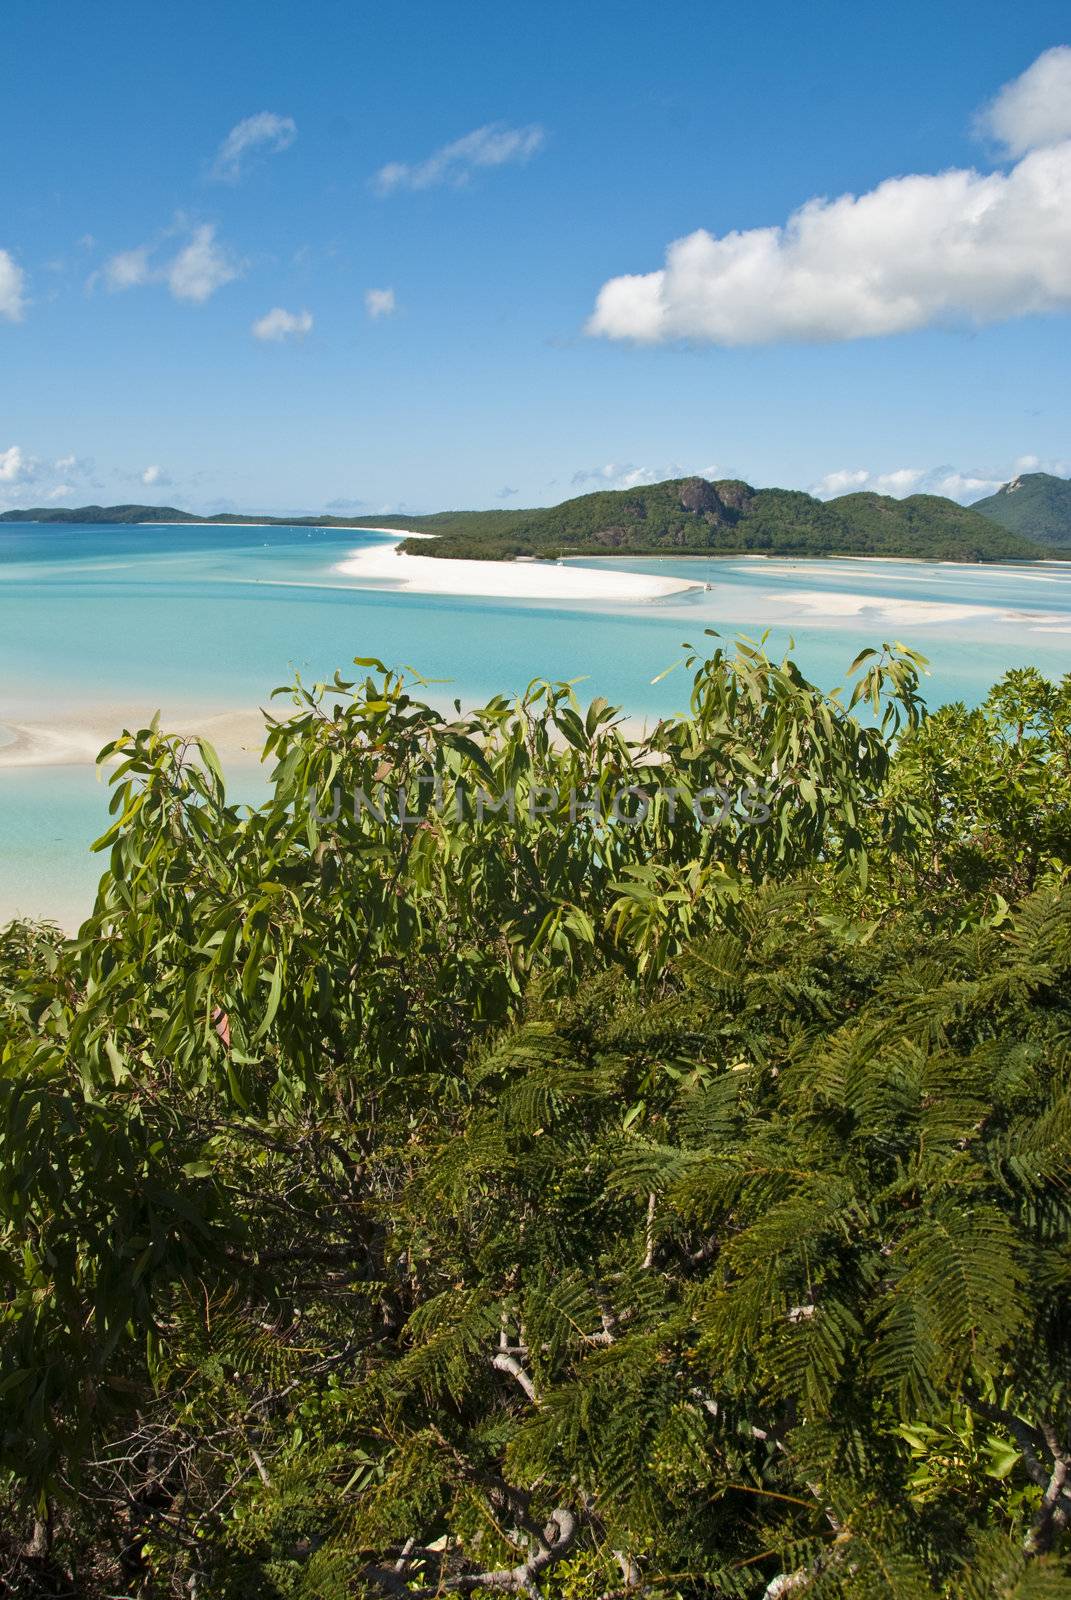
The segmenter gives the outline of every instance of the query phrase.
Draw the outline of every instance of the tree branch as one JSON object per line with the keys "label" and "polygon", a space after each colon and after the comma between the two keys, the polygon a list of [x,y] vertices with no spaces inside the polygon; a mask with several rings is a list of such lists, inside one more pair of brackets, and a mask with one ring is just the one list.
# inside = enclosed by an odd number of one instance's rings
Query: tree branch
{"label": "tree branch", "polygon": [[491,1365],[495,1370],[512,1376],[524,1391],[533,1404],[539,1405],[537,1392],[531,1379],[515,1356],[506,1351],[498,1350],[492,1358]]}
{"label": "tree branch", "polygon": [[487,1589],[538,1596],[537,1578],[539,1574],[562,1559],[575,1542],[579,1526],[577,1516],[567,1508],[561,1507],[551,1512],[545,1527],[532,1526],[533,1548],[527,1560],[512,1567],[440,1577],[438,1583],[411,1589],[398,1571],[398,1564],[393,1570],[376,1566],[365,1569],[364,1576],[392,1595],[406,1594],[410,1600],[430,1600],[446,1592],[468,1594],[477,1589]]}

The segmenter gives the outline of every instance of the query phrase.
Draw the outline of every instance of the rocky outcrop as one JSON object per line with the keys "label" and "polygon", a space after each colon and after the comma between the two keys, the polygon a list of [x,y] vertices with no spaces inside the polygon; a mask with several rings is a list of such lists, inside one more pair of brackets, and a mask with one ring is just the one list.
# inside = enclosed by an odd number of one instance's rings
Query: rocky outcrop
{"label": "rocky outcrop", "polygon": [[723,513],[724,508],[714,484],[700,477],[682,480],[679,496],[681,508],[694,515],[719,517]]}
{"label": "rocky outcrop", "polygon": [[746,509],[755,493],[748,484],[738,480],[727,480],[716,484],[700,477],[682,480],[679,495],[681,508],[693,516],[699,517],[712,526],[724,526],[733,524]]}
{"label": "rocky outcrop", "polygon": [[747,511],[755,497],[755,490],[743,480],[723,480],[716,484],[718,496],[723,506],[740,515]]}

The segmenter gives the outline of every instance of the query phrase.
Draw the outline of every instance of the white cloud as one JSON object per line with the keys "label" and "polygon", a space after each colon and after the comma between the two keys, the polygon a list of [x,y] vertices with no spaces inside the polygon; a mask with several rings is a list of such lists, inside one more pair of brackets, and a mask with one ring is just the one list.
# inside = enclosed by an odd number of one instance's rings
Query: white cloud
{"label": "white cloud", "polygon": [[86,286],[92,288],[100,277],[110,292],[121,292],[148,284],[165,283],[175,299],[201,304],[221,287],[239,276],[245,267],[231,252],[217,242],[215,226],[209,223],[192,226],[180,217],[175,225],[164,233],[163,239],[174,238],[176,233],[187,235],[187,242],[168,260],[154,261],[160,242],[143,244],[110,257],[99,272],[91,275]]}
{"label": "white cloud", "polygon": [[962,471],[946,464],[927,469],[899,468],[883,472],[874,472],[866,468],[842,469],[828,473],[810,487],[810,493],[823,500],[846,494],[865,491],[899,498],[918,493],[944,496],[968,504],[993,493],[1004,483],[1023,473],[1044,471],[1063,477],[1069,470],[1066,461],[1043,460],[1034,454],[1020,455],[1008,470],[977,468]]}
{"label": "white cloud", "polygon": [[21,321],[25,310],[25,274],[7,250],[0,249],[0,316],[14,322]]}
{"label": "white cloud", "polygon": [[711,480],[727,476],[716,464],[697,468],[676,462],[651,468],[638,466],[630,462],[610,462],[603,465],[579,470],[572,475],[571,483],[574,488],[585,488],[618,490],[689,477],[701,477]]}
{"label": "white cloud", "polygon": [[879,475],[874,483],[878,493],[898,498],[907,496],[917,491],[925,475],[921,470],[909,468],[899,468]]}
{"label": "white cloud", "polygon": [[391,162],[380,168],[373,178],[373,187],[383,196],[400,189],[421,190],[441,185],[461,187],[469,182],[474,171],[479,169],[526,162],[544,144],[544,130],[536,124],[514,129],[500,122],[483,126],[440,148],[420,163]]}
{"label": "white cloud", "polygon": [[243,163],[253,152],[278,153],[290,147],[297,137],[297,127],[293,119],[268,112],[262,112],[244,119],[234,126],[221,144],[212,166],[210,175],[218,181],[235,182],[241,176]]}
{"label": "white cloud", "polygon": [[944,496],[967,504],[996,492],[1007,479],[997,476],[988,476],[975,472],[963,473],[952,469],[934,474],[925,486],[923,492]]}
{"label": "white cloud", "polygon": [[[92,289],[100,277],[112,295],[140,287],[146,283],[165,283],[175,298],[201,305],[227,283],[242,275],[243,263],[216,241],[216,228],[212,221],[192,226],[182,217],[155,242],[134,246],[133,250],[120,250],[89,278],[86,287]],[[164,261],[153,261],[162,241],[177,234],[186,234],[186,242],[179,252]]]}
{"label": "white cloud", "polygon": [[1018,157],[1030,150],[1058,143],[1071,138],[1071,47],[1060,45],[1047,50],[1021,75],[1004,86],[977,119],[978,130],[997,139],[1012,157]]}
{"label": "white cloud", "polygon": [[70,481],[91,479],[94,471],[94,461],[90,458],[80,458],[74,452],[52,461],[50,471],[64,480],[65,487],[70,488]]}
{"label": "white cloud", "polygon": [[171,479],[163,468],[157,464],[153,464],[146,467],[140,475],[140,480],[143,485],[149,487],[169,487],[172,483]]}
{"label": "white cloud", "polygon": [[731,346],[797,341],[828,341],[891,335],[941,323],[985,323],[1030,314],[1071,309],[1071,141],[1028,152],[1010,171],[985,174],[966,169],[888,179],[866,194],[810,199],[783,224],[714,236],[703,228],[670,244],[662,270],[613,278],[603,285],[586,330],[594,335],[651,344],[684,338]]}
{"label": "white cloud", "polygon": [[[1023,473],[1042,471],[1065,477],[1071,472],[1071,465],[1061,460],[1040,458],[1036,455],[1020,455],[1003,473],[994,468],[958,469],[948,464],[925,468],[902,466],[877,471],[864,467],[847,467],[831,471],[808,486],[808,492],[821,500],[864,491],[897,498],[921,493],[948,497],[968,504],[996,491],[1002,484]],[[575,493],[603,489],[620,490],[689,477],[700,477],[712,482],[739,476],[729,468],[716,463],[698,468],[678,462],[660,464],[651,469],[628,462],[610,462],[603,465],[575,471],[570,482]]]}
{"label": "white cloud", "polygon": [[14,484],[32,476],[35,465],[25,454],[18,445],[13,445],[0,452],[0,483]]}
{"label": "white cloud", "polygon": [[299,313],[292,313],[280,307],[276,307],[252,324],[252,333],[258,340],[279,342],[291,338],[303,339],[313,328],[313,317],[309,311],[303,310]]}
{"label": "white cloud", "polygon": [[[581,469],[574,473],[571,482],[574,487],[584,487],[588,485],[606,489],[623,489],[660,481],[651,469],[635,466],[631,463],[610,462],[598,467]],[[662,476],[666,478],[677,474],[668,471]]]}
{"label": "white cloud", "polygon": [[190,241],[165,269],[167,285],[174,297],[200,304],[210,297],[216,290],[239,275],[240,269],[229,253],[215,242],[215,229],[213,225],[205,224],[196,228]]}
{"label": "white cloud", "polygon": [[396,299],[394,289],[389,287],[381,289],[373,288],[366,291],[364,298],[365,307],[369,318],[377,319],[394,314],[396,307]]}
{"label": "white cloud", "polygon": [[841,469],[828,473],[821,479],[810,487],[809,493],[819,498],[832,498],[843,494],[861,491],[871,487],[871,474],[866,468],[858,469]]}
{"label": "white cloud", "polygon": [[852,469],[843,469],[826,474],[819,482],[811,487],[810,492],[821,499],[864,490],[899,498],[917,491],[926,474],[920,469],[902,468],[883,473],[875,474],[864,468]]}
{"label": "white cloud", "polygon": [[87,498],[87,483],[95,489],[102,487],[93,479],[93,461],[71,454],[46,462],[28,454],[19,444],[0,450],[0,507],[43,505],[59,503],[74,498],[76,503]]}
{"label": "white cloud", "polygon": [[37,498],[36,491],[30,496],[28,488],[37,475],[39,463],[31,457],[18,445],[12,445],[0,451],[0,507],[13,507],[32,498]]}
{"label": "white cloud", "polygon": [[105,285],[111,292],[120,292],[129,288],[139,286],[149,281],[151,276],[149,260],[151,247],[146,244],[114,255],[106,262],[102,270]]}

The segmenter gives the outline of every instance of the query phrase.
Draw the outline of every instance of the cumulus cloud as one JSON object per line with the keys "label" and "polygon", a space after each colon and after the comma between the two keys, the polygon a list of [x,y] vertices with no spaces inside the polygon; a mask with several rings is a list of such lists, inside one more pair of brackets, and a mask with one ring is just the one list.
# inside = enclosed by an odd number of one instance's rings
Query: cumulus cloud
{"label": "cumulus cloud", "polygon": [[147,487],[170,487],[172,483],[171,478],[159,464],[153,464],[146,467],[140,474],[140,482]]}
{"label": "cumulus cloud", "polygon": [[828,473],[810,487],[810,493],[823,499],[864,491],[900,498],[917,493],[943,496],[967,504],[994,493],[1002,484],[1023,473],[1046,471],[1062,477],[1067,471],[1067,463],[1060,461],[1044,461],[1035,454],[1020,455],[1004,472],[988,468],[958,469],[948,464],[925,469],[903,467],[877,473],[864,467],[841,469]]}
{"label": "cumulus cloud", "polygon": [[189,225],[181,219],[163,235],[163,240],[173,239],[176,233],[185,234],[186,242],[170,259],[159,259],[163,241],[143,244],[110,257],[87,282],[90,289],[100,280],[110,292],[121,292],[148,284],[164,283],[176,299],[197,304],[203,303],[222,286],[240,276],[244,266],[229,250],[217,242],[214,224]]}
{"label": "cumulus cloud", "polygon": [[[598,467],[581,469],[574,473],[571,482],[574,487],[596,486],[600,488],[621,489],[654,483],[659,480],[651,469],[636,466],[630,463],[610,462]],[[666,477],[672,475],[667,472]]]}
{"label": "cumulus cloud", "polygon": [[290,338],[299,339],[304,338],[313,328],[313,317],[307,309],[297,313],[290,312],[281,307],[275,307],[252,324],[252,333],[258,340],[280,342]]}
{"label": "cumulus cloud", "polygon": [[71,485],[69,480],[84,480],[91,479],[94,471],[94,462],[92,458],[79,458],[74,452],[59,458],[52,462],[50,471],[66,481],[63,486],[69,490]]}
{"label": "cumulus cloud", "polygon": [[497,492],[496,499],[503,500],[516,496],[519,492],[516,488],[509,486],[502,486]]}
{"label": "cumulus cloud", "polygon": [[20,482],[32,475],[35,466],[18,445],[13,445],[0,452],[0,482],[10,484]]}
{"label": "cumulus cloud", "polygon": [[0,249],[0,316],[12,322],[21,321],[25,310],[25,274],[7,250]]}
{"label": "cumulus cloud", "polygon": [[870,488],[872,475],[867,468],[839,469],[829,473],[812,485],[809,492],[820,498],[829,498]]}
{"label": "cumulus cloud", "polygon": [[[615,277],[603,285],[586,330],[593,335],[650,344],[683,339],[733,346],[795,341],[830,341],[890,335],[941,323],[986,323],[1029,314],[1071,309],[1071,140],[1031,148],[1011,170],[984,174],[972,169],[890,178],[865,194],[810,199],[782,225],[732,232],[719,237],[702,228],[668,246],[665,266],[655,272]],[[1064,126],[1054,114],[1045,125],[1050,130]],[[1030,78],[1038,63],[1001,94]],[[1042,130],[1039,113],[1031,140]],[[1025,116],[1018,134],[1027,138]]]}
{"label": "cumulus cloud", "polygon": [[975,471],[963,472],[945,469],[932,475],[929,482],[924,485],[923,492],[941,495],[967,504],[996,492],[1007,479],[999,476],[989,476]]}
{"label": "cumulus cloud", "polygon": [[1031,150],[1071,139],[1071,46],[1061,45],[1047,50],[1021,75],[1004,86],[977,118],[978,131],[993,137],[1003,145],[1010,156],[1019,157]]}
{"label": "cumulus cloud", "polygon": [[16,443],[0,451],[0,507],[56,504],[74,498],[85,498],[87,483],[96,489],[100,487],[93,478],[93,462],[72,453],[50,461],[40,460]]}
{"label": "cumulus cloud", "polygon": [[380,289],[372,288],[366,291],[364,298],[365,307],[369,317],[375,320],[393,314],[396,309],[396,299],[394,289],[389,287]]}
{"label": "cumulus cloud", "polygon": [[727,475],[714,464],[698,468],[675,462],[653,468],[638,466],[630,462],[612,462],[599,466],[581,469],[573,474],[570,482],[574,488],[615,490],[632,488],[680,478],[698,476],[713,480]]}
{"label": "cumulus cloud", "polygon": [[210,174],[216,181],[235,182],[242,176],[243,164],[253,153],[272,154],[287,150],[297,138],[297,126],[292,118],[265,111],[245,118],[233,127],[221,144],[212,165]]}
{"label": "cumulus cloud", "polygon": [[204,224],[195,229],[189,242],[168,265],[165,270],[167,284],[174,298],[201,304],[218,289],[238,276],[240,269],[228,251],[216,243],[214,225]]}
{"label": "cumulus cloud", "polygon": [[[0,507],[13,507],[20,503],[25,504],[28,497],[27,488],[37,477],[41,464],[16,443],[0,450]],[[35,489],[32,497],[38,499],[38,493]]]}
{"label": "cumulus cloud", "polygon": [[535,124],[514,129],[500,122],[485,125],[438,149],[422,161],[416,163],[392,162],[380,168],[373,178],[373,186],[380,195],[388,195],[400,189],[421,190],[443,185],[463,188],[478,169],[525,162],[541,148],[545,139],[544,129]]}
{"label": "cumulus cloud", "polygon": [[827,474],[810,488],[810,492],[822,499],[865,490],[896,497],[903,497],[916,491],[927,474],[921,469],[903,468],[876,474],[864,468],[852,469],[841,469]]}
{"label": "cumulus cloud", "polygon": [[118,253],[105,262],[102,273],[105,285],[111,292],[118,292],[149,282],[151,274],[149,262],[151,247],[145,244],[132,249]]}

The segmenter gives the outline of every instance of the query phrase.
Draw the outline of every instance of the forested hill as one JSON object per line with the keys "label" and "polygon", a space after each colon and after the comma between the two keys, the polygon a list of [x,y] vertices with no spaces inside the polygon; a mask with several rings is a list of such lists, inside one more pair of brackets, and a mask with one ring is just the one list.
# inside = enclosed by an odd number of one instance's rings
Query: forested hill
{"label": "forested hill", "polygon": [[739,480],[712,481],[688,478],[628,490],[596,492],[543,510],[458,513],[406,520],[410,528],[440,535],[435,545],[421,544],[420,552],[445,557],[553,556],[563,554],[724,554],[740,552],[800,555],[877,555],[976,561],[1034,557],[1042,553],[1036,545],[948,499],[922,494],[902,500],[863,492],[824,502],[802,492],[777,489],[757,490]]}
{"label": "forested hill", "polygon": [[[221,513],[209,516],[201,516],[168,506],[133,504],[102,506],[93,504],[77,508],[51,507],[14,510],[0,514],[0,523],[22,522],[89,525],[201,524],[247,526],[279,525],[356,527],[362,525],[358,518],[325,516],[285,517],[265,515]],[[376,518],[377,525],[410,526],[407,518]]]}
{"label": "forested hill", "polygon": [[[465,511],[369,518],[376,526],[438,534],[435,544],[420,542],[419,554],[450,558],[508,559],[519,556],[556,557],[563,555],[691,555],[749,553],[822,556],[847,554],[973,561],[1034,558],[1046,554],[1039,544],[952,500],[923,494],[899,499],[861,492],[824,502],[800,491],[755,488],[739,480],[710,481],[693,477],[619,491],[602,491],[568,500],[554,507],[525,510]],[[148,523],[209,521],[226,524],[361,526],[361,519],[332,517],[283,518],[222,515],[205,519],[168,507],[88,507],[70,510],[54,508],[5,513],[3,521]]]}
{"label": "forested hill", "polygon": [[27,522],[57,524],[139,524],[148,522],[175,523],[197,522],[202,519],[173,507],[126,504],[109,506],[90,505],[77,508],[53,507],[39,507],[10,511],[0,514],[0,522]]}
{"label": "forested hill", "polygon": [[976,503],[975,511],[1010,531],[1042,544],[1065,549],[1071,547],[1071,480],[1044,473],[1031,473],[1018,476],[988,498]]}

